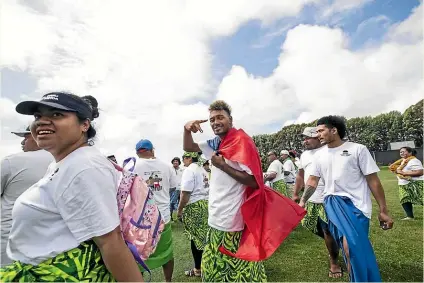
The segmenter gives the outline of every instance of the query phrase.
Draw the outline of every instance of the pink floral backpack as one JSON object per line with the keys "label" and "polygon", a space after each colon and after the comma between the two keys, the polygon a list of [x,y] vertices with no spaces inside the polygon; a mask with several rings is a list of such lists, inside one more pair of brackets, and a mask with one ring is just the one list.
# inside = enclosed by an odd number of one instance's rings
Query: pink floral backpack
{"label": "pink floral backpack", "polygon": [[[120,221],[120,226],[123,237],[128,247],[132,253],[136,261],[150,274],[150,270],[144,262],[155,250],[165,226],[164,222],[154,199],[152,191],[148,188],[144,180],[133,171],[135,167],[136,160],[133,156],[125,160],[122,167],[114,163],[115,168],[123,174],[118,188],[117,199]],[[133,160],[134,165],[129,169],[124,169],[127,164]]]}

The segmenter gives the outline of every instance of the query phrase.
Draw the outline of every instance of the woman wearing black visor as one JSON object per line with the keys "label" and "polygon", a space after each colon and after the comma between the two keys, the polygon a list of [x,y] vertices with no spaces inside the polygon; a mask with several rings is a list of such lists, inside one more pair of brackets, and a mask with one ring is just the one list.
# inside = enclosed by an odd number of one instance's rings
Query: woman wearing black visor
{"label": "woman wearing black visor", "polygon": [[96,131],[92,125],[92,121],[99,116],[96,99],[91,96],[80,97],[69,93],[55,92],[44,95],[40,101],[27,101],[19,103],[16,108],[17,113],[34,116],[34,121],[31,126],[31,132],[39,147],[50,152],[56,160],[49,167],[45,176],[21,195],[17,200],[12,211],[13,222],[6,253],[16,262],[0,270],[0,281],[92,281],[103,282],[116,280],[138,282],[144,280],[132,255],[122,238],[120,231],[120,226],[116,197],[118,183],[116,170],[108,159],[89,143],[96,136]]}

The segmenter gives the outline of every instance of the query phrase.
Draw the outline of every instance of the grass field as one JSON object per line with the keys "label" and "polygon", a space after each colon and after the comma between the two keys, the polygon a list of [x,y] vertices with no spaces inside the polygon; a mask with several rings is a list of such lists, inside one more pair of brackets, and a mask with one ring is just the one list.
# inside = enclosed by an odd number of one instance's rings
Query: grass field
{"label": "grass field", "polygon": [[[377,212],[377,207],[374,202],[373,218],[371,224],[370,238],[375,251],[383,281],[400,282],[423,282],[423,210],[421,206],[414,206],[415,221],[400,221],[404,214],[398,199],[397,182],[395,176],[383,168],[380,175],[385,191],[390,213],[395,221],[394,228],[388,231],[383,231],[378,227]],[[312,282],[325,281],[349,281],[346,273],[342,280],[328,279],[328,257],[323,240],[298,226],[294,232],[286,239],[274,255],[265,262],[265,266],[269,282],[284,281],[292,282],[307,281]],[[173,230],[175,265],[173,280],[177,282],[190,282],[200,281],[199,278],[186,278],[183,271],[193,266],[189,242],[183,234],[183,226],[179,223],[173,223]],[[163,281],[164,279],[161,268],[153,271],[152,281]]]}

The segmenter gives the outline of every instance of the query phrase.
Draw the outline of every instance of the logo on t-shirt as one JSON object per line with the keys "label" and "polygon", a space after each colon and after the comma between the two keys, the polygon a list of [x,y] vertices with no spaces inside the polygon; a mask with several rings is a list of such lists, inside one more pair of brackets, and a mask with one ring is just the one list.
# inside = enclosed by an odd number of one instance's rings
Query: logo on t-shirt
{"label": "logo on t-shirt", "polygon": [[351,154],[347,151],[349,150],[343,150],[342,154],[340,155],[343,156],[350,156]]}
{"label": "logo on t-shirt", "polygon": [[204,176],[203,182],[204,184],[204,188],[209,188],[209,180],[207,176]]}
{"label": "logo on t-shirt", "polygon": [[163,189],[162,182],[163,178],[162,177],[162,173],[159,171],[150,171],[144,173],[144,178],[143,178],[146,182],[149,188],[153,191],[160,191]]}

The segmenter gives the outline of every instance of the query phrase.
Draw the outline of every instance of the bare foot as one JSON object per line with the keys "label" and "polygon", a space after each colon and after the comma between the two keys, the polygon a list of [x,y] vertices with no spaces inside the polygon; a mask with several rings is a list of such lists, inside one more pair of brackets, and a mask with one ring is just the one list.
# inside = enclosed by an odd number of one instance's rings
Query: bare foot
{"label": "bare foot", "polygon": [[343,276],[343,272],[341,268],[338,264],[332,264],[330,265],[329,276],[331,278],[341,278]]}

